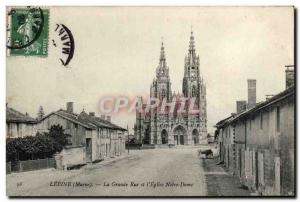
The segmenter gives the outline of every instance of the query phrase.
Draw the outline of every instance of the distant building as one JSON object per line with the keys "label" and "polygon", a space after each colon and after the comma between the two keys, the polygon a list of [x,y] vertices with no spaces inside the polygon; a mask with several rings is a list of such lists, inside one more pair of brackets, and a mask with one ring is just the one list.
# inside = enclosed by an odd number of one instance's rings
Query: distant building
{"label": "distant building", "polygon": [[208,133],[207,136],[207,141],[208,143],[212,143],[215,142],[215,138],[212,134]]}
{"label": "distant building", "polygon": [[60,109],[45,116],[38,121],[27,114],[23,114],[9,107],[6,108],[6,116],[7,138],[15,138],[29,136],[35,136],[37,132],[48,132],[52,125],[61,125],[65,131],[65,133],[71,135],[68,139],[68,144],[61,153],[62,161],[62,166],[66,168],[74,165],[83,164],[121,155],[125,150],[125,133],[126,129],[111,123],[111,119],[108,115],[106,118],[102,116],[102,118],[95,116],[95,113],[91,112],[88,114],[83,111],[79,114],[73,112],[73,102],[67,102],[67,110]]}
{"label": "distant building", "polygon": [[[193,32],[191,32],[188,53],[184,60],[184,71],[182,87],[182,93],[178,93],[172,92],[168,66],[167,66],[164,47],[162,43],[159,61],[159,64],[156,70],[156,76],[151,85],[150,90],[150,98],[163,99],[167,100],[170,103],[175,103],[176,107],[180,105],[180,100],[184,98],[194,98],[196,101],[195,108],[199,109],[199,113],[194,114],[184,113],[180,113],[178,109],[173,113],[163,113],[159,111],[152,110],[146,113],[141,113],[137,111],[136,115],[135,132],[135,136],[140,142],[145,144],[162,145],[172,144],[177,145],[193,145],[201,143],[207,143],[207,124],[206,101],[206,86],[200,74],[200,59],[196,52]],[[141,96],[140,98],[141,103],[143,103]],[[145,104],[143,106],[145,109]]]}
{"label": "distant building", "polygon": [[15,138],[29,136],[34,136],[36,133],[36,125],[37,121],[26,113],[24,114],[12,108],[7,106],[6,109],[6,127],[7,129],[6,138]]}
{"label": "distant building", "polygon": [[97,161],[110,157],[121,155],[125,149],[125,140],[124,135],[125,129],[110,122],[110,117],[106,120],[96,116],[93,112],[88,114],[83,111],[79,114],[73,112],[73,102],[67,102],[67,110],[60,110],[51,113],[41,119],[37,126],[39,132],[48,131],[52,125],[61,125],[65,131],[65,133],[70,135],[69,144],[62,152],[63,160],[63,166],[69,166]]}
{"label": "distant building", "polygon": [[[295,89],[294,85],[287,85],[287,89],[263,102],[257,104],[251,108],[232,115],[220,121],[216,124],[219,144],[220,160],[224,162],[226,166],[234,175],[238,176],[242,183],[247,186],[252,190],[256,191],[264,195],[295,195],[295,189],[295,141]],[[289,72],[287,79],[294,79]]]}

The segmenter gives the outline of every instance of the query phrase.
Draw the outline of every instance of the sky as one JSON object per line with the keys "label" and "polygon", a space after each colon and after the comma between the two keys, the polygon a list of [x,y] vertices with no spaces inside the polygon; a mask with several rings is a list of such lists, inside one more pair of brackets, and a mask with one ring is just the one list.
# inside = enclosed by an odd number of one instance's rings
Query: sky
{"label": "sky", "polygon": [[[46,114],[61,108],[65,109],[66,102],[74,101],[74,111],[80,113],[83,109],[87,112],[92,111],[99,115],[99,100],[108,95],[116,96],[120,95],[132,98],[136,96],[148,96],[159,58],[161,42],[164,41],[166,59],[172,84],[172,91],[181,92],[184,67],[184,58],[187,54],[190,34],[192,25],[195,40],[196,52],[200,57],[200,73],[206,83],[207,101],[208,132],[213,132],[215,123],[236,111],[236,100],[247,100],[247,79],[257,79],[257,101],[264,101],[267,94],[277,94],[285,89],[285,65],[290,65],[294,63],[294,15],[292,7],[50,7],[49,38],[48,57],[28,56],[7,56],[6,63],[6,101],[9,106],[24,113],[28,112],[32,117],[36,117],[39,106],[43,106]],[[74,37],[75,45],[75,51],[74,56],[67,68],[60,64],[61,49],[52,45],[52,39],[58,41],[55,29],[57,23],[66,25],[71,31]],[[112,121],[124,127],[128,125],[131,133],[135,120],[135,113],[122,113],[112,115]]]}

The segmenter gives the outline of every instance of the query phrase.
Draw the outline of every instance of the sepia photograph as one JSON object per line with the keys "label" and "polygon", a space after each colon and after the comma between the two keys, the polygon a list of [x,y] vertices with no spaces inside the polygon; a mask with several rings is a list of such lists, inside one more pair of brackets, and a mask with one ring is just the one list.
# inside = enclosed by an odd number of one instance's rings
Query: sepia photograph
{"label": "sepia photograph", "polygon": [[5,42],[6,48],[6,104],[6,196],[11,197],[161,197],[217,197],[296,197],[296,142],[295,19],[295,6],[40,6],[6,6],[5,22],[6,26]]}

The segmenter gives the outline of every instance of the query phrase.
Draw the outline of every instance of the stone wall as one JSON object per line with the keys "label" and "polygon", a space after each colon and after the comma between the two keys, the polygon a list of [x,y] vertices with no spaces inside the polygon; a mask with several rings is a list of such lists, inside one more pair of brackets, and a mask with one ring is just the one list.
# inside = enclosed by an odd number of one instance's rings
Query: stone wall
{"label": "stone wall", "polygon": [[[246,142],[246,149],[243,154],[245,163],[242,167],[244,174],[241,179],[250,189],[255,190],[264,195],[292,195],[294,192],[294,154],[295,150],[294,143],[294,104],[292,97],[269,107],[259,111],[236,124],[236,139],[242,141],[244,135]],[[237,153],[236,158],[237,160],[239,158]]]}
{"label": "stone wall", "polygon": [[64,169],[71,166],[84,164],[86,163],[85,156],[85,147],[81,146],[82,147],[77,147],[67,148],[63,149],[61,153],[60,154],[62,157],[62,165]]}

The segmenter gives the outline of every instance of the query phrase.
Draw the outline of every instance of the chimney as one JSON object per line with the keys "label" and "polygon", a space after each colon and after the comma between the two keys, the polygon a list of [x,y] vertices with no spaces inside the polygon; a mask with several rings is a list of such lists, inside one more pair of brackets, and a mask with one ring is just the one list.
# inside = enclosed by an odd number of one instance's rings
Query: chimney
{"label": "chimney", "polygon": [[67,112],[72,113],[73,113],[73,102],[67,102],[66,106],[67,110]]}
{"label": "chimney", "polygon": [[294,65],[288,65],[284,66],[286,67],[285,74],[286,72],[286,88],[288,88],[294,85]]}
{"label": "chimney", "polygon": [[105,115],[101,115],[101,119],[105,120]]}
{"label": "chimney", "polygon": [[236,112],[239,113],[240,113],[246,110],[247,102],[244,100],[239,100],[241,101],[236,101]]}
{"label": "chimney", "polygon": [[255,106],[256,104],[256,80],[254,79],[249,79],[247,80],[248,84],[248,108],[251,108]]}
{"label": "chimney", "polygon": [[106,120],[110,122],[111,122],[111,116],[106,116]]}
{"label": "chimney", "polygon": [[94,117],[95,116],[95,112],[89,112],[89,115]]}

